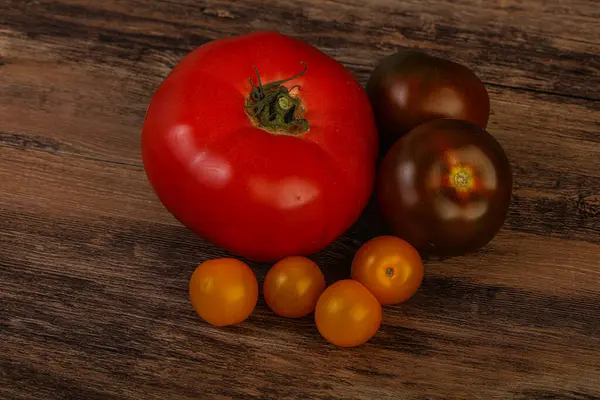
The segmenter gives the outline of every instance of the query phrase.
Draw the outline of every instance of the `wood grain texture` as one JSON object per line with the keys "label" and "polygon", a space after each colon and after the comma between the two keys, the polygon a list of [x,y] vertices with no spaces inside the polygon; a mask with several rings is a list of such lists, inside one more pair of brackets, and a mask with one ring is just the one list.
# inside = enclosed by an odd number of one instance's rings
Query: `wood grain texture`
{"label": "wood grain texture", "polygon": [[[600,399],[600,211],[600,13],[594,0],[553,1],[515,0],[417,0],[242,1],[169,1],[0,0],[0,347],[0,399],[250,399]],[[150,189],[140,162],[139,133],[150,96],[167,73],[188,50],[213,39],[257,29],[277,29],[312,43],[343,62],[363,84],[379,58],[401,47],[418,48],[468,64],[482,77],[491,95],[492,111],[489,129],[506,149],[515,173],[513,202],[506,225],[492,243],[475,254],[450,259],[426,258],[426,278],[418,294],[405,304],[385,308],[382,328],[367,345],[349,350],[329,346],[318,333],[310,316],[294,322],[274,316],[261,299],[254,314],[242,325],[225,329],[203,325],[189,304],[186,286],[195,266],[203,260],[228,254],[194,236],[165,211]],[[323,267],[328,283],[347,276],[354,251],[368,238],[386,232],[372,203],[348,233],[313,258]],[[259,282],[270,266],[253,263]]]}

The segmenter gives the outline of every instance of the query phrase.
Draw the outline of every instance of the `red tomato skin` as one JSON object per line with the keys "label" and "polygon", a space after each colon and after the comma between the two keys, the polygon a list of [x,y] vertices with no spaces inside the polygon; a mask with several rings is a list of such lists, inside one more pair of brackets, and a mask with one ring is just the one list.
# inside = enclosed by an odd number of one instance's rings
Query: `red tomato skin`
{"label": "red tomato skin", "polygon": [[[378,139],[371,107],[365,91],[346,68],[311,45],[276,32],[261,31],[245,35],[212,41],[194,50],[180,61],[155,92],[148,108],[142,131],[142,157],[145,171],[153,189],[165,207],[182,223],[204,239],[237,255],[256,261],[274,261],[290,255],[307,255],[319,251],[338,237],[354,223],[366,205],[374,186]],[[285,84],[285,86],[302,85],[298,95],[306,110],[304,115],[311,128],[300,136],[274,135],[253,125],[244,109],[245,101],[251,90],[250,77],[256,85],[256,66],[264,84],[294,76],[306,66],[305,74]]]}

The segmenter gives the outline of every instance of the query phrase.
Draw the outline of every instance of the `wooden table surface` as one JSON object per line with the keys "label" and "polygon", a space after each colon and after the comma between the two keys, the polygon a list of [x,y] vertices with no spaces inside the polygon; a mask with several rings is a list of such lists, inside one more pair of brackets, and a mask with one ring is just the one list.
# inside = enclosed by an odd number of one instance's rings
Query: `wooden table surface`
{"label": "wooden table surface", "polygon": [[[600,7],[597,0],[322,0],[279,1],[0,0],[0,399],[205,399],[218,398],[319,399],[600,399]],[[488,127],[505,148],[514,169],[513,201],[506,225],[492,243],[474,254],[450,259],[427,258],[425,281],[417,295],[405,304],[385,307],[381,330],[368,344],[349,350],[328,345],[318,333],[310,316],[295,322],[274,316],[261,299],[252,317],[237,327],[215,328],[200,321],[188,301],[188,280],[198,262],[228,254],[194,236],[163,209],[148,184],[140,161],[140,130],[151,95],[173,66],[189,51],[210,40],[259,29],[274,29],[314,44],[346,65],[363,85],[379,58],[403,48],[416,48],[466,64],[483,79],[491,96],[492,116]],[[330,282],[347,276],[354,251],[367,239],[384,232],[372,205],[349,232],[315,257]],[[260,283],[269,266],[252,263]]]}

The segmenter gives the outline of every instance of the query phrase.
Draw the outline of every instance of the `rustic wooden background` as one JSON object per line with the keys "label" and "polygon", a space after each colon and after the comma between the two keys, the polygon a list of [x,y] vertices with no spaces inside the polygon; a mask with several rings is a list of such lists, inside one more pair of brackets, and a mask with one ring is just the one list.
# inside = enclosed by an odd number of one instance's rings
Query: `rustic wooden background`
{"label": "rustic wooden background", "polygon": [[[249,398],[294,399],[317,398],[390,399],[600,399],[600,6],[597,0],[304,0],[286,1],[0,0],[0,399],[170,399]],[[505,147],[515,172],[514,198],[507,225],[490,245],[471,256],[427,260],[426,277],[420,292],[408,303],[386,308],[382,329],[369,344],[350,350],[329,346],[318,334],[310,317],[295,322],[275,317],[261,300],[253,316],[240,326],[224,329],[202,324],[188,301],[187,284],[194,267],[203,260],[226,254],[192,235],[164,210],[147,184],[140,160],[140,129],[152,92],[181,57],[206,41],[258,29],[276,29],[314,44],[349,67],[363,84],[378,59],[400,48],[417,48],[467,64],[484,80],[491,95],[492,113],[489,129]],[[330,282],[348,274],[350,258],[363,241],[383,231],[372,206],[349,233],[314,258],[322,265]],[[261,282],[268,266],[253,265]]]}

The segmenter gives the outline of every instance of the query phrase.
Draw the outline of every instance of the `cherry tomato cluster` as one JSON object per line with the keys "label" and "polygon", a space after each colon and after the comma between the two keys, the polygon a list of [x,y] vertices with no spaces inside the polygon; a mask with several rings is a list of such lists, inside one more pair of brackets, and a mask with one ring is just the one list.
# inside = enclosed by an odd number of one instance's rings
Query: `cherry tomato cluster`
{"label": "cherry tomato cluster", "polygon": [[[351,265],[351,278],[338,281],[327,287],[324,275],[318,265],[308,258],[301,256],[286,257],[274,264],[265,277],[262,287],[264,299],[273,312],[286,318],[301,318],[313,313],[317,329],[326,340],[335,345],[343,347],[353,347],[364,343],[373,337],[379,329],[382,317],[382,305],[396,304],[407,300],[416,293],[423,279],[424,267],[419,253],[408,242],[393,236],[380,236],[366,242],[357,252]],[[199,265],[192,275],[189,287],[190,297],[193,307],[202,319],[215,326],[226,326],[240,323],[250,316],[255,308],[258,298],[258,282],[251,268],[245,263],[233,258],[222,258],[207,261]]]}

